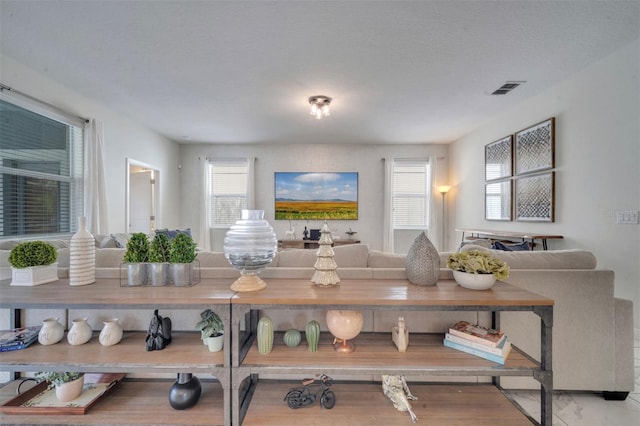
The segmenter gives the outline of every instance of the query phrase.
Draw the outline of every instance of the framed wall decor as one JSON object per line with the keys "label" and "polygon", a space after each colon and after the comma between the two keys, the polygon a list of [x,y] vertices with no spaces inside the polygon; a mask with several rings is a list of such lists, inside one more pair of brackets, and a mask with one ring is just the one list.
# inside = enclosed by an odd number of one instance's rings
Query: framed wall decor
{"label": "framed wall decor", "polygon": [[500,181],[485,183],[485,220],[508,221],[512,221],[512,183],[511,179]]}
{"label": "framed wall decor", "polygon": [[512,143],[513,137],[510,135],[501,139],[485,145],[485,180],[488,181],[512,176]]}
{"label": "framed wall decor", "polygon": [[275,220],[358,220],[358,172],[275,172],[274,178],[275,190]]}
{"label": "framed wall decor", "polygon": [[523,176],[515,178],[514,200],[515,210],[515,220],[522,221],[554,222],[555,194],[555,172],[552,171],[547,173]]}
{"label": "framed wall decor", "polygon": [[555,118],[551,118],[515,133],[514,148],[514,161],[515,175],[520,175],[555,168]]}

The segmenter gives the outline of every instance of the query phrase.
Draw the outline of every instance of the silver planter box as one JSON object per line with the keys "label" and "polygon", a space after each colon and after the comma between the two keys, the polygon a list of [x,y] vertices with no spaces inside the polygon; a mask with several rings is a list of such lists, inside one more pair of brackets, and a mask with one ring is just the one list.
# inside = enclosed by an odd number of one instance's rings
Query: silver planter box
{"label": "silver planter box", "polygon": [[162,286],[170,284],[170,263],[149,263],[149,281],[152,286]]}
{"label": "silver planter box", "polygon": [[147,285],[148,281],[148,263],[126,263],[127,275],[127,286],[142,286]]}

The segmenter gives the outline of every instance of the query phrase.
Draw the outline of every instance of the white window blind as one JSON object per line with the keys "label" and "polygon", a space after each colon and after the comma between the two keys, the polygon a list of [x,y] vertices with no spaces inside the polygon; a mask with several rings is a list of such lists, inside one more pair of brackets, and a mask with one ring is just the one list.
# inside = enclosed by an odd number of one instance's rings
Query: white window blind
{"label": "white window blind", "polygon": [[210,166],[209,174],[211,178],[210,186],[211,190],[211,214],[210,221],[211,227],[228,227],[232,225],[240,218],[241,210],[247,208],[248,169],[249,165],[247,159],[218,159],[210,161]]}
{"label": "white window blind", "polygon": [[428,222],[430,182],[429,164],[427,160],[401,160],[395,159],[393,165],[392,205],[393,209],[393,225],[394,229],[422,229],[427,228]]}
{"label": "white window blind", "polygon": [[49,235],[70,234],[77,226],[77,217],[82,214],[82,177],[83,121],[77,118],[61,116],[60,112],[28,99],[16,99],[3,93],[0,99],[0,212],[0,237],[45,237]]}

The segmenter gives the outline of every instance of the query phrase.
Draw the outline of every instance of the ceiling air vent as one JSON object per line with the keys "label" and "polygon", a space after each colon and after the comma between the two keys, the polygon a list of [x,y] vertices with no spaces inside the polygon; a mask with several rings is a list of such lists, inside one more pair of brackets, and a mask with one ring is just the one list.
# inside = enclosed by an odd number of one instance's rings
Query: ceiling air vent
{"label": "ceiling air vent", "polygon": [[507,81],[507,82],[493,92],[492,91],[492,95],[504,95],[508,93],[512,90],[514,89],[525,82],[526,81]]}

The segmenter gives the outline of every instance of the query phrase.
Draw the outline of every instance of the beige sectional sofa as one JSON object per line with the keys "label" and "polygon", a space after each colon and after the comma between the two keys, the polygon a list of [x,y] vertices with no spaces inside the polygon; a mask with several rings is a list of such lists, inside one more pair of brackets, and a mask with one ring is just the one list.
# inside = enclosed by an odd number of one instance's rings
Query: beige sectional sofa
{"label": "beige sectional sofa", "polygon": [[[493,250],[494,254],[507,262],[511,268],[511,275],[505,282],[554,299],[553,355],[554,389],[600,391],[608,392],[605,396],[623,396],[634,388],[633,345],[633,307],[630,301],[614,297],[614,271],[598,268],[596,260],[591,252],[578,250],[509,252]],[[405,255],[396,255],[370,250],[364,243],[334,247],[338,276],[343,280],[354,279],[371,279],[374,286],[377,279],[405,279]],[[406,312],[382,310],[378,312],[365,312],[365,331],[390,331],[400,315],[404,316],[410,332],[443,332],[454,322],[464,319],[490,325],[490,318],[487,312]],[[266,280],[279,278],[311,278],[316,257],[316,250],[293,249],[279,252],[269,267],[260,274]],[[501,325],[513,343],[534,356],[540,357],[539,318],[532,313],[503,313]],[[200,252],[197,258],[200,262],[202,278],[229,278],[230,282],[239,274],[227,263],[223,253]],[[277,329],[304,328],[307,321],[314,318],[324,325],[324,318],[320,311],[275,311],[262,312],[273,319]],[[118,276],[125,249],[104,247],[96,250],[97,277]],[[172,316],[175,329],[191,329],[198,313],[187,314],[183,311]],[[149,313],[140,313],[138,318],[128,318],[123,322],[127,329],[147,329]],[[519,378],[502,378],[502,385],[509,388],[528,388],[536,385],[536,381]],[[59,251],[59,276],[65,276],[68,268],[68,248],[62,247]],[[452,279],[451,271],[446,268],[446,253],[441,253],[441,279]],[[38,323],[42,318],[29,312],[25,313],[25,322]],[[0,249],[0,259],[5,267],[8,252]],[[82,313],[69,313],[70,317]]]}

